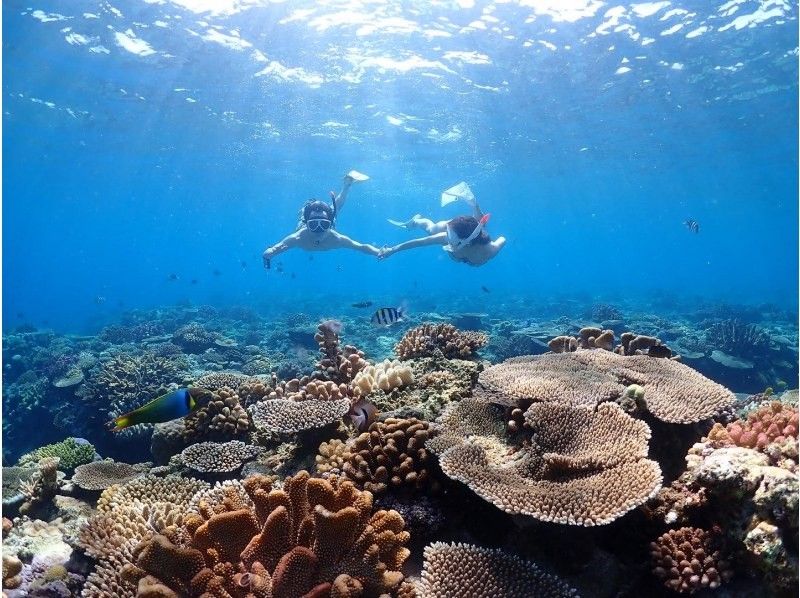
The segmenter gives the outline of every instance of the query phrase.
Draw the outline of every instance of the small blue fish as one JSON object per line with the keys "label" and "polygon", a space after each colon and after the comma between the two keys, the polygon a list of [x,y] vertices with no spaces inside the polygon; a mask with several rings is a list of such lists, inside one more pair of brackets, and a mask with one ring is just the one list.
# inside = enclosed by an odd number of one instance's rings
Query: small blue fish
{"label": "small blue fish", "polygon": [[691,219],[687,219],[684,223],[684,224],[688,229],[690,231],[696,234],[699,233],[699,223],[695,220]]}
{"label": "small blue fish", "polygon": [[404,307],[385,307],[377,310],[373,315],[370,322],[375,326],[385,326],[387,327],[404,320],[406,313]]}
{"label": "small blue fish", "polygon": [[111,424],[114,431],[119,431],[131,426],[142,423],[162,423],[186,416],[196,410],[198,404],[191,392],[200,389],[192,389],[182,388],[159,397],[135,410],[117,417]]}

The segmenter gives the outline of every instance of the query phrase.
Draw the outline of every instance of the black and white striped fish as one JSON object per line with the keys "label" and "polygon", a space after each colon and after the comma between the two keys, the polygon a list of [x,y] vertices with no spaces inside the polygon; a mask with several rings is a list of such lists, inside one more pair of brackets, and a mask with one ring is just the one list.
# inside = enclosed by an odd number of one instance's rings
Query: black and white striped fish
{"label": "black and white striped fish", "polygon": [[396,323],[404,320],[405,314],[405,308],[401,306],[397,308],[393,307],[386,307],[378,309],[371,317],[371,323],[375,326],[390,326]]}
{"label": "black and white striped fish", "polygon": [[691,219],[687,219],[684,223],[684,224],[688,229],[690,231],[696,234],[699,233],[699,223],[695,220]]}

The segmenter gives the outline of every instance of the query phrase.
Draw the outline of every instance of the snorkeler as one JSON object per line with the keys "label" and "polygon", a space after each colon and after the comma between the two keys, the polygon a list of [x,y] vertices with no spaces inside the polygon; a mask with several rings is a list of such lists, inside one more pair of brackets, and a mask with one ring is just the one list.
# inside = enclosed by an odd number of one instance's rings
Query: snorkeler
{"label": "snorkeler", "polygon": [[420,228],[427,232],[428,236],[408,241],[394,246],[381,249],[379,258],[382,259],[400,251],[428,245],[441,245],[453,260],[475,266],[480,266],[496,256],[506,243],[505,237],[500,237],[493,241],[485,230],[485,226],[489,219],[489,214],[482,213],[473,194],[466,183],[462,182],[442,193],[441,205],[444,206],[454,201],[462,200],[472,207],[473,216],[459,216],[450,220],[435,222],[418,214],[406,222],[388,220],[393,225],[405,228]]}
{"label": "snorkeler", "polygon": [[344,178],[343,188],[337,196],[331,191],[332,204],[314,199],[309,200],[300,211],[300,219],[297,230],[263,252],[263,260],[265,268],[270,269],[270,259],[285,251],[294,248],[303,249],[309,251],[324,251],[336,249],[352,249],[376,256],[380,254],[379,249],[373,245],[361,243],[351,239],[335,230],[336,219],[344,205],[350,188],[353,182],[367,181],[369,177],[356,171],[350,171]]}

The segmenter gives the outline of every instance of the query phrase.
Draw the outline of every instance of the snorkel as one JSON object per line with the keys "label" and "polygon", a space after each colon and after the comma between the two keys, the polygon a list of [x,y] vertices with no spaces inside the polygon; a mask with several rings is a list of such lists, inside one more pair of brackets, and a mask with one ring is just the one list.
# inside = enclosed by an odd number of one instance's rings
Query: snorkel
{"label": "snorkel", "polygon": [[490,214],[486,214],[481,217],[472,233],[467,237],[463,239],[453,239],[456,235],[453,233],[448,232],[450,246],[453,251],[458,250],[469,244],[480,235],[490,218]]}

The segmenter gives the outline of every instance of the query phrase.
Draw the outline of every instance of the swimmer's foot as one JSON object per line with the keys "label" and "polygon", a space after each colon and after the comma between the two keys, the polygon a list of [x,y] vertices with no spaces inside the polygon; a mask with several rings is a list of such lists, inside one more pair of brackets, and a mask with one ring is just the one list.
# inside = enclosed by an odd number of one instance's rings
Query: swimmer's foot
{"label": "swimmer's foot", "polygon": [[391,224],[399,227],[408,229],[414,227],[422,217],[421,214],[415,214],[411,219],[405,222],[398,221],[390,219],[387,220]]}

